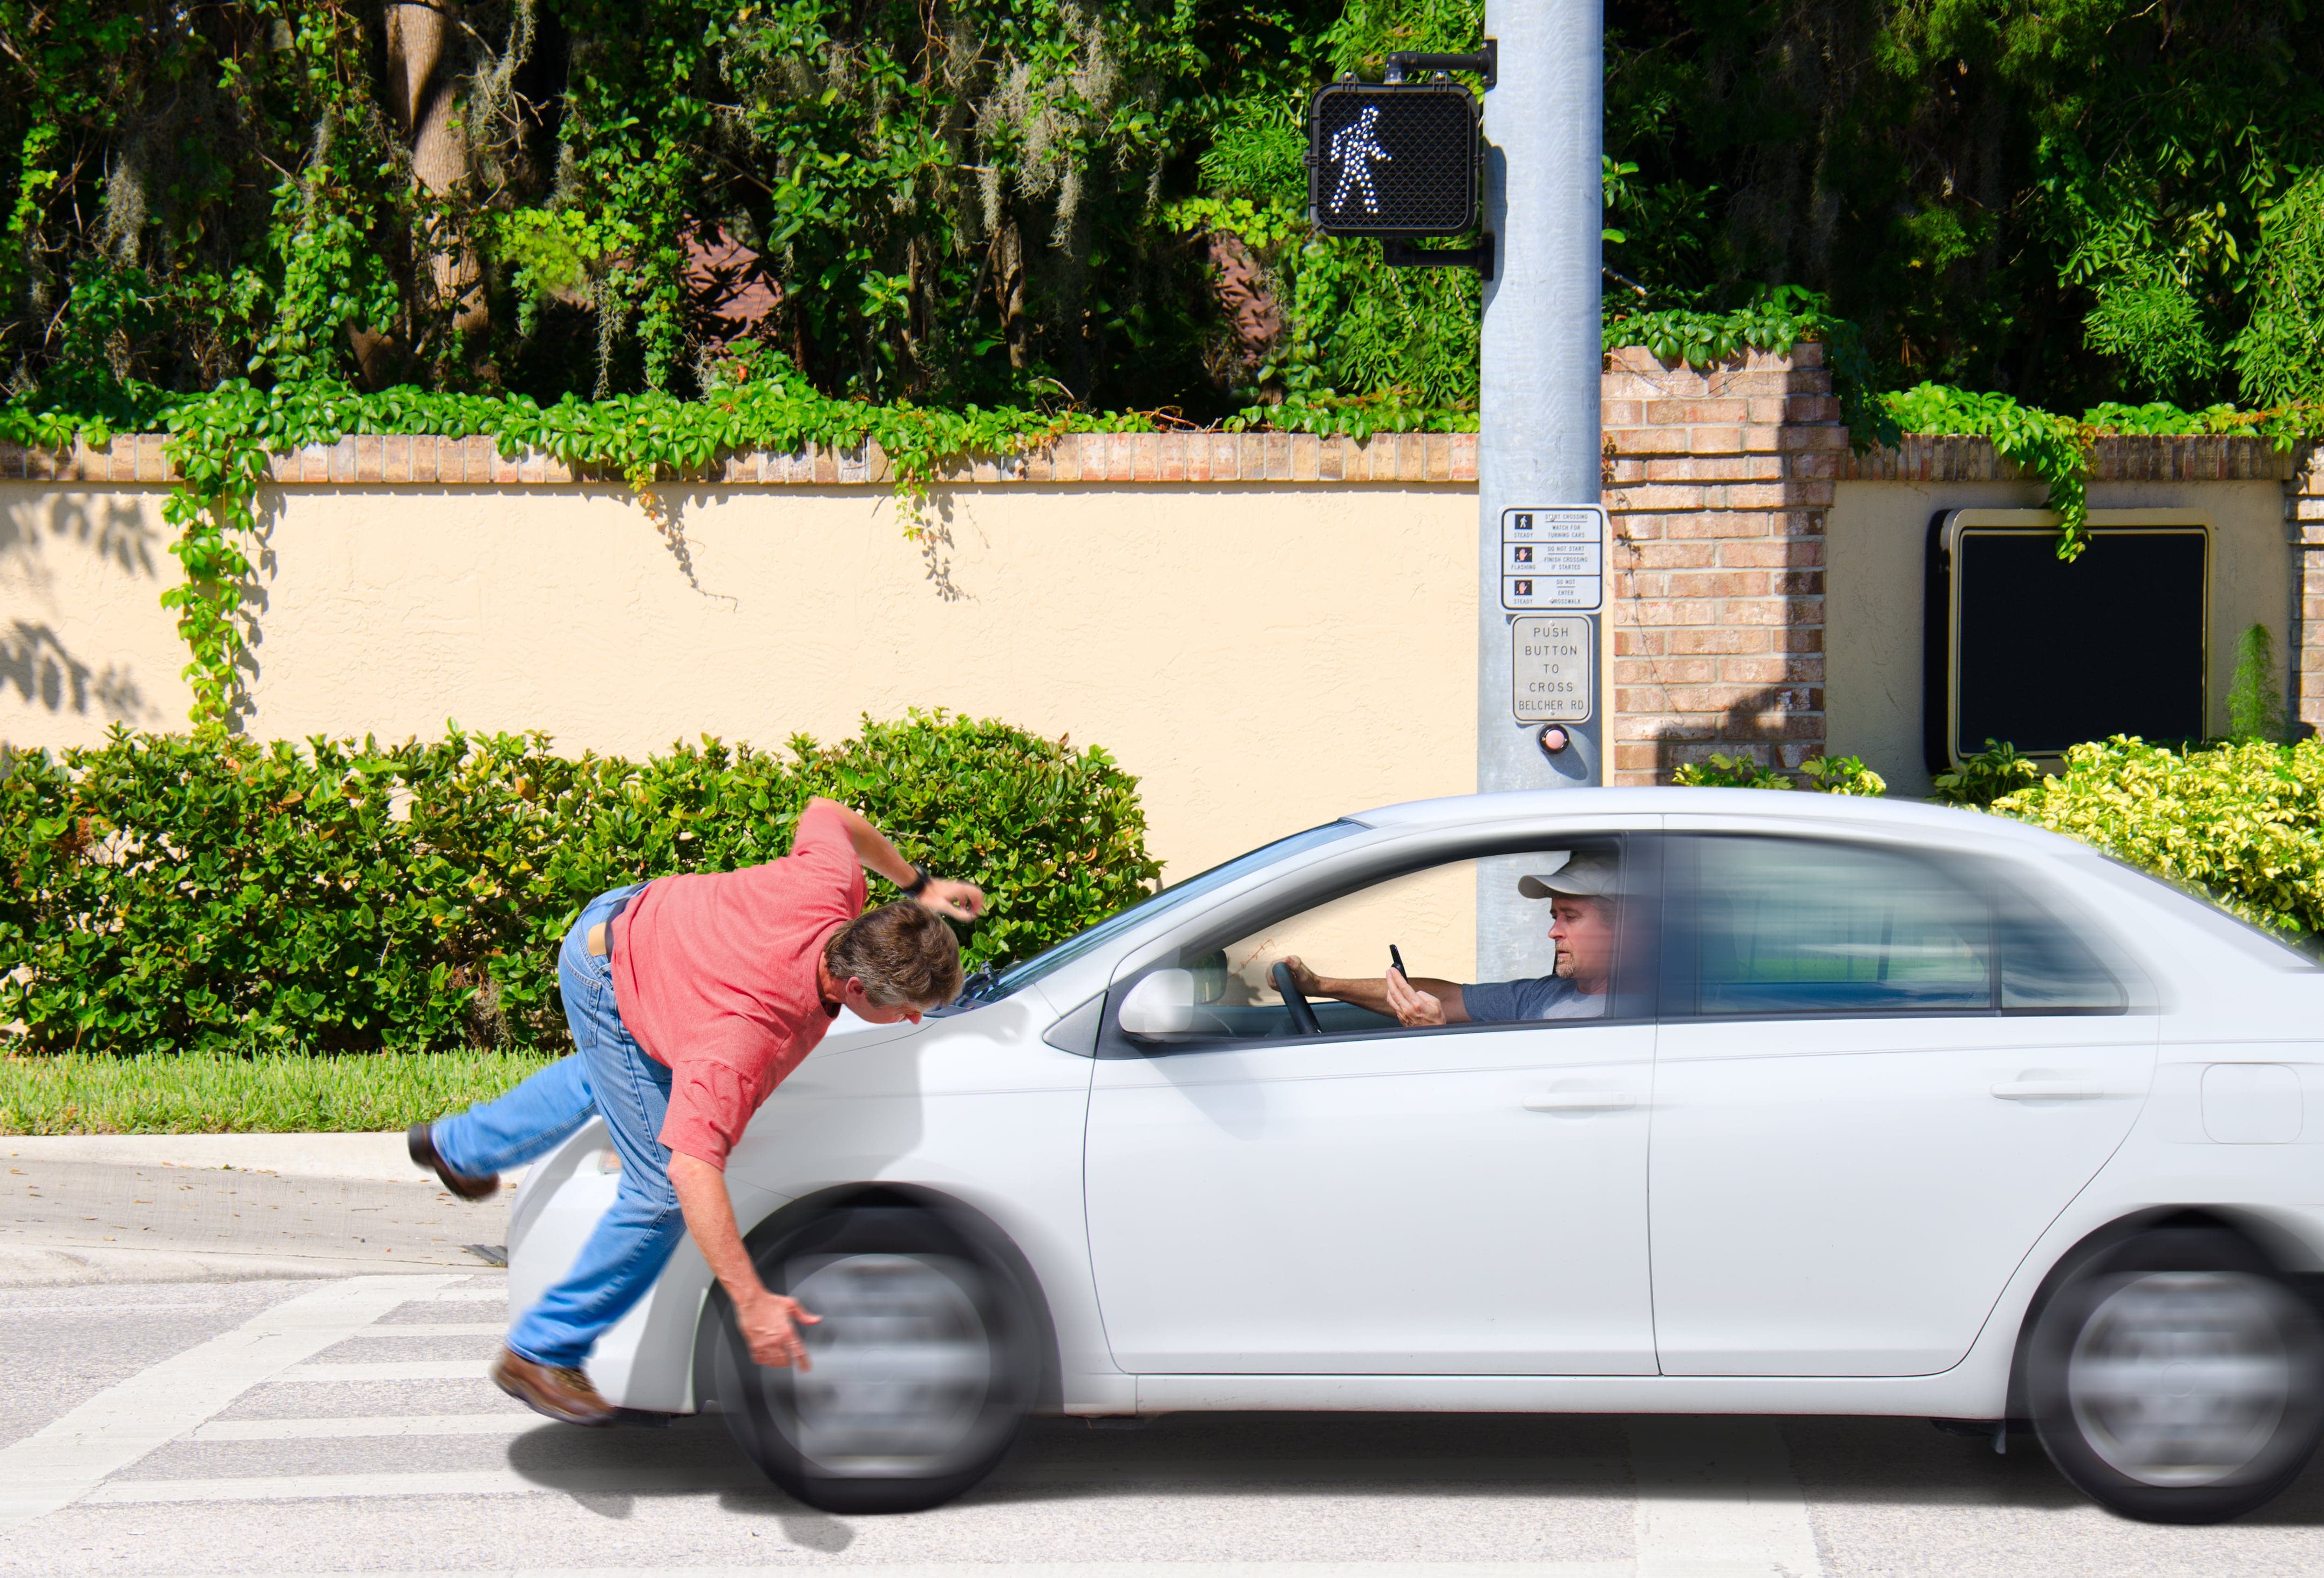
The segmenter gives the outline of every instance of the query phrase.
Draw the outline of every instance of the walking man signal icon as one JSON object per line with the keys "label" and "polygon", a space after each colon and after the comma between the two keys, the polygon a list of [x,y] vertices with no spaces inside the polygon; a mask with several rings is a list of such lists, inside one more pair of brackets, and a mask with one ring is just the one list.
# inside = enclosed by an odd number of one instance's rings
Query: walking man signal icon
{"label": "walking man signal icon", "polygon": [[1392,156],[1379,143],[1375,129],[1379,115],[1377,106],[1366,106],[1354,124],[1338,130],[1331,138],[1328,159],[1339,166],[1339,178],[1329,206],[1334,210],[1344,211],[1352,189],[1360,197],[1367,213],[1378,213],[1379,204],[1370,165],[1377,162],[1393,162]]}
{"label": "walking man signal icon", "polygon": [[1478,99],[1469,89],[1452,82],[1373,84],[1343,79],[1320,88],[1310,107],[1305,168],[1309,219],[1323,235],[1406,238],[1463,234],[1477,223],[1479,180]]}

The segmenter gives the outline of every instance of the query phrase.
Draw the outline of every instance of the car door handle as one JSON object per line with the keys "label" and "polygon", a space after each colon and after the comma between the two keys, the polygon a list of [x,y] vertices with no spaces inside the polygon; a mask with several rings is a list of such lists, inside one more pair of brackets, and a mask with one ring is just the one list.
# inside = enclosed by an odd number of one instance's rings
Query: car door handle
{"label": "car door handle", "polygon": [[2099,1098],[2107,1093],[2102,1085],[2084,1082],[2062,1080],[2031,1079],[1997,1083],[1991,1087],[1991,1095],[2005,1100],[2070,1100]]}
{"label": "car door handle", "polygon": [[1578,1112],[1624,1110],[1637,1106],[1637,1098],[1631,1094],[1615,1091],[1581,1090],[1553,1092],[1526,1097],[1522,1104],[1526,1110],[1536,1112]]}

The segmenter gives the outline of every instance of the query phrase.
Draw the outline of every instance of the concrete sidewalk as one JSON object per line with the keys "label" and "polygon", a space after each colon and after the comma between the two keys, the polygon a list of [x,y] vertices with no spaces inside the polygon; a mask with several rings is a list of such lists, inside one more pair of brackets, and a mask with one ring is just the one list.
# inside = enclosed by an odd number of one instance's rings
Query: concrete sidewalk
{"label": "concrete sidewalk", "polygon": [[94,1281],[168,1281],[343,1276],[402,1269],[481,1269],[489,1263],[467,1246],[503,1247],[516,1174],[490,1201],[458,1201],[410,1163],[402,1133],[10,1137],[0,1140],[0,1286],[48,1286]]}

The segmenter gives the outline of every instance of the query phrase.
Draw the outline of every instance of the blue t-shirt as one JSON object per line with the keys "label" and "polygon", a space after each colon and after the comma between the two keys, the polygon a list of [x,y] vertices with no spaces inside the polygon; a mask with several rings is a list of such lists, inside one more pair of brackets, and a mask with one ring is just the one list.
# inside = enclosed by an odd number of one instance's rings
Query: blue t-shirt
{"label": "blue t-shirt", "polygon": [[1462,1004],[1471,1023],[1509,1023],[1545,1020],[1599,1017],[1604,1013],[1606,995],[1582,994],[1570,979],[1553,975],[1528,980],[1462,985]]}

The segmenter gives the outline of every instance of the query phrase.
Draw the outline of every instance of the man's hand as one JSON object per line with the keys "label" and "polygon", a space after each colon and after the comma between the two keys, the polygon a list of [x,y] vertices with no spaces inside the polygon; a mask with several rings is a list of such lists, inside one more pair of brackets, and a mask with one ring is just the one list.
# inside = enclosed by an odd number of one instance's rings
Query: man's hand
{"label": "man's hand", "polygon": [[757,1297],[736,1306],[737,1324],[755,1362],[770,1368],[795,1367],[803,1373],[812,1369],[798,1326],[808,1324],[818,1324],[822,1318],[808,1312],[794,1299],[762,1290]]}
{"label": "man's hand", "polygon": [[740,1236],[721,1168],[685,1152],[673,1152],[669,1159],[669,1178],[678,1198],[690,1236],[733,1302],[739,1328],[755,1361],[776,1369],[794,1365],[803,1371],[810,1367],[798,1327],[820,1319],[802,1308],[796,1300],[767,1290]]}
{"label": "man's hand", "polygon": [[1332,995],[1324,991],[1321,979],[1296,955],[1287,955],[1279,962],[1286,967],[1294,986],[1303,996],[1313,997]]}
{"label": "man's hand", "polygon": [[971,921],[980,917],[987,904],[982,890],[968,882],[931,877],[916,898],[924,908],[955,920]]}
{"label": "man's hand", "polygon": [[1400,971],[1392,968],[1384,974],[1383,983],[1388,1009],[1402,1025],[1408,1028],[1441,1026],[1447,1022],[1443,1005],[1440,999],[1410,984]]}

